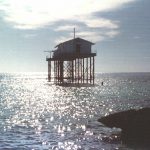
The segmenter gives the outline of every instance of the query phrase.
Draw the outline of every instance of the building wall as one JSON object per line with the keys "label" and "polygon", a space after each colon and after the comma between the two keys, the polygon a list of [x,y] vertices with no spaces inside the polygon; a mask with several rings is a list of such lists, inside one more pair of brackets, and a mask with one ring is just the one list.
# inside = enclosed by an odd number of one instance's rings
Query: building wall
{"label": "building wall", "polygon": [[62,52],[69,53],[73,53],[74,51],[74,41],[73,40],[71,41],[65,42],[63,45],[63,47]]}
{"label": "building wall", "polygon": [[80,53],[85,53],[83,54],[90,53],[91,53],[91,44],[85,41],[81,40],[79,41],[77,41],[76,44],[80,44]]}
{"label": "building wall", "polygon": [[89,53],[87,54],[91,53],[91,43],[88,42],[80,39],[74,39],[76,40],[71,40],[63,43],[59,45],[58,45],[57,49],[54,53],[54,56],[56,56],[60,54],[61,53],[68,53],[68,54],[80,52],[79,53],[85,54]]}

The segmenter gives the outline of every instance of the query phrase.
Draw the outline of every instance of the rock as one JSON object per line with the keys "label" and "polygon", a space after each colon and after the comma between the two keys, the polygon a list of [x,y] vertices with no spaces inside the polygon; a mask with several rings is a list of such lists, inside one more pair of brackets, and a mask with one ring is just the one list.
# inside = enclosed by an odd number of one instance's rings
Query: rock
{"label": "rock", "polygon": [[134,110],[130,110],[122,112],[117,112],[119,113],[112,114],[108,116],[100,118],[98,121],[102,123],[108,127],[114,127],[121,128],[122,130],[121,136],[123,141],[128,142],[133,142],[133,141],[137,143],[137,142],[145,144],[150,144],[150,108],[142,108],[144,109]]}

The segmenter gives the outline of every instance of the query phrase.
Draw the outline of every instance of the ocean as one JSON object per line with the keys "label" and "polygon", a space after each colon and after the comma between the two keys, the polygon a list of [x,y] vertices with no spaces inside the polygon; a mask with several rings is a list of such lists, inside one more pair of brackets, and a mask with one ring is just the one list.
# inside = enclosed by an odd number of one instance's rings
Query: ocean
{"label": "ocean", "polygon": [[[0,76],[0,150],[133,150],[139,148],[124,144],[119,140],[116,140],[111,136],[113,133],[120,132],[119,129],[114,128],[112,129],[106,127],[97,120],[101,117],[118,112],[131,109],[138,109],[146,107],[150,107],[150,73],[96,73],[95,86],[93,87],[63,87],[47,82],[47,73],[1,73]],[[101,84],[103,82],[103,87]]]}

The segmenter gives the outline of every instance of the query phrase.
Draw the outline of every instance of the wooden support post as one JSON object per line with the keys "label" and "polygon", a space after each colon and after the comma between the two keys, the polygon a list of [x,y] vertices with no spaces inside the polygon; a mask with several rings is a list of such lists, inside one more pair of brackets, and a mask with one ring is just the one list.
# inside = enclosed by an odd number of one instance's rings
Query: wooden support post
{"label": "wooden support post", "polygon": [[81,83],[83,83],[83,70],[82,61],[82,57],[80,60],[80,71]]}
{"label": "wooden support post", "polygon": [[78,59],[78,85],[79,83],[79,57]]}
{"label": "wooden support post", "polygon": [[55,80],[56,74],[56,64],[54,59],[54,83],[56,83],[56,78]]}
{"label": "wooden support post", "polygon": [[74,81],[74,61],[72,59],[72,74],[71,72],[72,80],[72,84]]}
{"label": "wooden support post", "polygon": [[57,70],[58,72],[57,68],[58,70],[57,65],[57,59],[56,62],[56,84],[58,79],[57,76]]}
{"label": "wooden support post", "polygon": [[55,80],[57,84],[57,59],[55,62]]}
{"label": "wooden support post", "polygon": [[91,64],[91,56],[90,58],[90,84],[91,82],[92,73]]}
{"label": "wooden support post", "polygon": [[59,84],[59,61],[57,61],[57,81]]}
{"label": "wooden support post", "polygon": [[93,56],[93,86],[95,83],[94,82],[95,78],[94,74],[95,70],[95,61]]}
{"label": "wooden support post", "polygon": [[77,76],[76,67],[76,58],[75,61],[75,84],[77,80]]}
{"label": "wooden support post", "polygon": [[87,64],[86,63],[87,71],[87,84],[88,82],[88,58],[86,58]]}
{"label": "wooden support post", "polygon": [[60,83],[60,61],[58,59],[58,83]]}
{"label": "wooden support post", "polygon": [[59,73],[58,68],[58,59],[56,65],[57,63],[56,67],[57,65],[57,84],[58,82],[58,71]]}
{"label": "wooden support post", "polygon": [[51,61],[48,61],[48,81],[51,82]]}
{"label": "wooden support post", "polygon": [[85,73],[84,68],[84,57],[83,59],[83,84],[84,82]]}
{"label": "wooden support post", "polygon": [[63,61],[60,61],[60,82],[63,83],[63,77],[64,79],[63,75],[64,77],[63,68]]}

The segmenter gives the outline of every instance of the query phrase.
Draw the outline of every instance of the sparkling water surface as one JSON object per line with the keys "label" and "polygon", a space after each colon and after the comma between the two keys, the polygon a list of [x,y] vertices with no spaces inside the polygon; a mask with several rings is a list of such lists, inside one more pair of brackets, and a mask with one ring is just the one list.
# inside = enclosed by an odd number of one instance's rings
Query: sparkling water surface
{"label": "sparkling water surface", "polygon": [[[122,144],[120,140],[116,140],[110,136],[115,132],[119,132],[118,129],[113,129],[107,128],[97,121],[98,118],[116,112],[126,110],[133,108],[137,109],[145,107],[150,107],[150,73],[132,73],[110,74],[96,74],[96,85],[93,87],[66,87],[58,86],[46,81],[47,73],[19,73],[7,74],[1,73],[0,76],[0,150],[6,149],[9,150],[119,150],[131,150],[135,148]],[[104,83],[103,87],[101,84],[102,80]]]}

